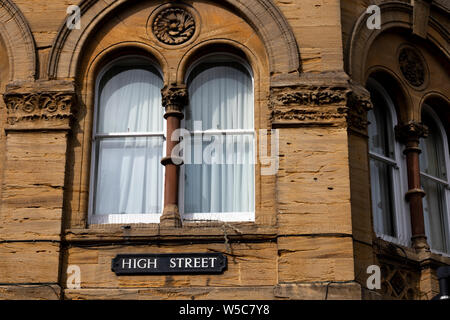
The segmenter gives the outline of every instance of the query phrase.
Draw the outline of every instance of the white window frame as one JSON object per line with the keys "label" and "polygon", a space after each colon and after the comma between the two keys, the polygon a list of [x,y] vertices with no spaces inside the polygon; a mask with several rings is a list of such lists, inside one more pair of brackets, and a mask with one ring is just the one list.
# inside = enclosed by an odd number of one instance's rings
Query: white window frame
{"label": "white window frame", "polygon": [[[445,196],[443,200],[444,202],[444,208],[446,208],[446,212],[448,227],[448,231],[450,234],[450,158],[448,142],[448,137],[445,129],[439,117],[433,109],[433,108],[426,104],[422,105],[422,114],[425,113],[431,118],[437,126],[438,131],[440,134],[443,145],[444,157],[447,180],[440,179],[420,171],[420,178],[429,179],[438,183],[444,186],[444,190]],[[430,248],[431,252],[439,254],[450,257],[450,252],[443,252]],[[450,239],[446,239],[447,241],[447,246],[450,251]]]}
{"label": "white window frame", "polygon": [[[185,173],[185,165],[182,165],[180,169],[179,186],[179,208],[181,219],[189,222],[202,221],[238,222],[255,222],[256,200],[256,153],[256,143],[255,121],[253,118],[253,129],[231,129],[218,130],[216,129],[202,130],[190,132],[191,136],[197,137],[207,135],[222,135],[226,134],[241,135],[253,135],[253,161],[254,165],[253,186],[253,196],[254,210],[251,212],[221,212],[199,213],[184,213]],[[188,80],[190,73],[199,65],[215,56],[220,57],[228,56],[230,60],[237,62],[247,69],[252,80],[253,100],[253,116],[254,118],[255,104],[255,90],[253,73],[251,68],[245,60],[240,57],[233,54],[217,52],[205,55],[188,68],[184,79],[186,84]],[[183,119],[181,123],[181,128],[185,128],[185,120]]]}
{"label": "white window frame", "polygon": [[[408,184],[406,166],[406,157],[403,153],[402,146],[395,138],[394,133],[394,129],[398,122],[395,106],[390,96],[386,90],[379,82],[372,78],[368,78],[367,85],[380,93],[387,103],[387,108],[390,118],[390,122],[386,125],[390,125],[392,134],[391,141],[394,151],[394,155],[395,159],[391,159],[382,155],[376,154],[369,149],[369,173],[370,171],[370,162],[374,160],[383,162],[389,165],[393,168],[393,173],[391,176],[391,182],[394,192],[393,198],[394,204],[394,215],[397,238],[392,236],[376,232],[376,236],[386,241],[409,247],[411,244],[411,225],[409,211],[409,204],[406,200],[405,196]],[[372,212],[373,219],[375,219],[374,212]],[[371,178],[371,190],[372,188],[372,176]],[[371,191],[371,203],[372,201],[372,189]],[[372,205],[370,210],[372,211]]]}
{"label": "white window frame", "polygon": [[[95,90],[94,112],[93,121],[91,143],[91,153],[89,198],[88,215],[88,225],[105,224],[118,224],[159,223],[162,212],[158,213],[126,214],[119,214],[95,215],[95,199],[97,171],[97,148],[98,142],[102,139],[125,137],[153,137],[157,136],[163,138],[163,157],[165,156],[166,150],[166,121],[162,116],[163,126],[163,132],[149,132],[97,133],[97,125],[99,114],[99,106],[100,82],[106,73],[120,61],[136,58],[143,60],[147,60],[149,64],[153,66],[159,73],[163,80],[164,76],[156,62],[146,57],[138,55],[126,55],[110,62],[100,71],[96,79]],[[162,198],[162,211],[164,204],[164,184],[165,168],[163,165]]]}

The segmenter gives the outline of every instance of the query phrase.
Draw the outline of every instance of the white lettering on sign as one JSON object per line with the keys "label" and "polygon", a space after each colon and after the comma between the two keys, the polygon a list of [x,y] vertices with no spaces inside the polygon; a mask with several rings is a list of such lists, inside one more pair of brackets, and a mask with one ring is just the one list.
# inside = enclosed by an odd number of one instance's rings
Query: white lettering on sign
{"label": "white lettering on sign", "polygon": [[214,268],[217,257],[211,257],[213,258],[205,257],[197,257],[195,258],[171,258],[169,263],[169,267],[173,269],[174,268]]}
{"label": "white lettering on sign", "polygon": [[122,268],[125,269],[125,268],[132,269],[144,269],[151,268],[156,269],[158,266],[158,259],[154,258],[153,259],[147,258],[148,259],[144,258],[139,259],[135,258],[133,259],[123,259],[122,262]]}

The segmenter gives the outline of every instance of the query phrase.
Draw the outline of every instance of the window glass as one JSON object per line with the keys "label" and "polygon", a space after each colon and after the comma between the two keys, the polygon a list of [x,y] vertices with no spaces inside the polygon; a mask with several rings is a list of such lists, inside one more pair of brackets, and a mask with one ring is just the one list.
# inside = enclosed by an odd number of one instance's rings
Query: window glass
{"label": "window glass", "polygon": [[[192,150],[198,150],[203,156],[201,162],[194,163],[194,154],[189,164],[184,165],[184,213],[190,215],[192,219],[201,218],[240,220],[239,213],[254,213],[254,138],[253,83],[251,74],[243,65],[227,57],[215,57],[198,65],[192,71],[188,79],[188,85],[190,104],[186,111],[185,128],[191,131],[200,131],[200,138],[192,139]],[[214,217],[216,213],[229,213],[229,215]],[[194,121],[202,121],[196,127]],[[204,130],[214,130],[213,133]]]}
{"label": "window glass", "polygon": [[110,216],[99,220],[111,222],[123,221],[124,217],[119,217],[115,215],[162,213],[163,174],[163,167],[160,163],[163,153],[164,138],[163,117],[163,109],[161,105],[161,95],[160,91],[163,86],[163,81],[158,71],[147,61],[143,59],[132,58],[123,60],[111,67],[103,76],[99,84],[97,111],[97,122],[94,139],[95,168],[94,195],[94,216]]}
{"label": "window glass", "polygon": [[447,174],[446,173],[445,163],[444,146],[441,134],[437,126],[431,118],[425,114],[423,122],[428,128],[428,134],[425,139],[421,139],[421,147],[422,151],[420,157],[420,167],[421,171],[428,174],[442,179],[446,179]]}
{"label": "window glass", "polygon": [[372,152],[394,159],[393,137],[392,122],[386,100],[382,97],[380,92],[372,89],[371,96],[374,107],[368,114],[368,120],[370,124],[368,128],[369,134],[369,147]]}
{"label": "window glass", "polygon": [[428,128],[428,134],[426,138],[420,140],[420,147],[422,151],[420,155],[420,161],[421,179],[422,187],[426,194],[423,200],[425,227],[427,236],[431,249],[441,252],[450,253],[449,225],[447,208],[448,194],[447,186],[448,182],[446,166],[446,162],[448,158],[445,154],[445,150],[443,129],[430,113],[424,112],[422,117],[422,121]]}
{"label": "window glass", "polygon": [[394,182],[399,179],[398,166],[396,158],[394,143],[393,124],[391,113],[389,106],[390,100],[385,92],[378,83],[369,86],[373,105],[373,109],[368,112],[368,118],[369,124],[368,129],[371,183],[372,211],[375,231],[377,235],[386,235],[395,238],[397,237],[396,214],[396,206],[395,199],[396,193],[401,191],[396,189]]}

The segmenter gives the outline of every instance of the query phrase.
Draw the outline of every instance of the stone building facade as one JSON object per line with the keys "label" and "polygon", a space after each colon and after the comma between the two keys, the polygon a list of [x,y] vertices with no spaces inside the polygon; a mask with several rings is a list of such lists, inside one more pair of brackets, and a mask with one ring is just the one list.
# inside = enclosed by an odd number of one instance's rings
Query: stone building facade
{"label": "stone building facade", "polygon": [[[450,264],[450,191],[449,187],[450,87],[450,6],[448,0],[230,0],[216,1],[50,0],[0,0],[0,145],[0,299],[432,299],[439,291],[436,268]],[[220,214],[205,221],[189,218],[179,209],[189,200],[179,194],[184,187],[180,177],[184,167],[170,155],[175,145],[167,139],[164,156],[157,160],[165,174],[155,184],[165,192],[157,221],[93,219],[97,207],[98,149],[92,147],[103,138],[96,130],[103,75],[110,66],[127,57],[148,61],[161,81],[160,101],[166,137],[184,124],[193,89],[189,81],[192,69],[211,55],[218,57],[202,67],[221,65],[223,57],[245,66],[252,83],[252,131],[269,131],[269,151],[275,140],[278,146],[278,170],[273,174],[262,174],[267,164],[257,156],[252,187],[254,199],[249,218],[238,214],[229,220]],[[221,274],[117,276],[111,269],[111,261],[117,254],[162,253],[193,253],[223,253],[228,259],[228,269]],[[367,288],[367,268],[372,265],[381,267],[381,289]],[[69,266],[80,268],[80,286],[68,286]],[[66,23],[75,11],[66,11],[71,4],[80,8],[80,25]],[[379,6],[381,21],[379,28],[370,27],[378,11],[366,12],[370,4]],[[262,140],[256,135],[256,151]],[[119,115],[106,118],[120,120]]]}

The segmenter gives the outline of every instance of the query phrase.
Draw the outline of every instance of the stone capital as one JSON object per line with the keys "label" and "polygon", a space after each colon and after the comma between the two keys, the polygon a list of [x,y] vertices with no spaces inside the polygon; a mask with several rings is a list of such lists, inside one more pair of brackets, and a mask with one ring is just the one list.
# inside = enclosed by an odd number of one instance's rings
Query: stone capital
{"label": "stone capital", "polygon": [[403,143],[414,142],[418,143],[420,138],[426,137],[428,133],[428,129],[424,124],[413,121],[406,123],[401,123],[395,127],[395,133],[397,140]]}
{"label": "stone capital", "polygon": [[172,116],[182,119],[184,116],[183,111],[184,107],[188,104],[189,101],[188,96],[188,92],[186,86],[166,86],[161,90],[162,98],[162,105],[165,109],[164,117],[167,119],[167,117]]}

